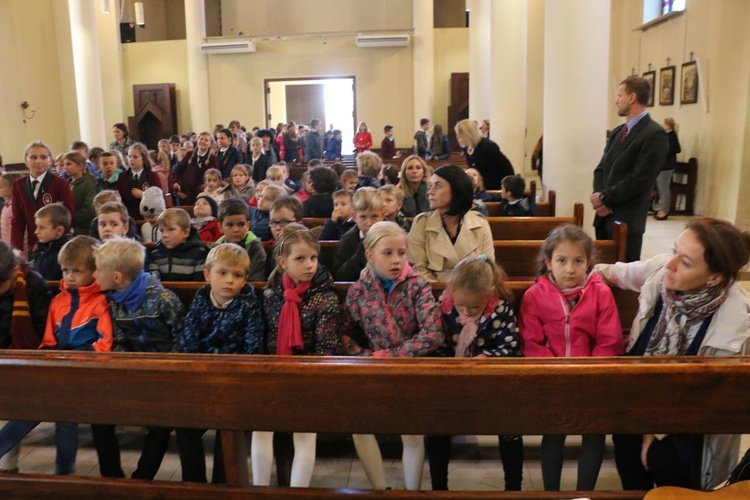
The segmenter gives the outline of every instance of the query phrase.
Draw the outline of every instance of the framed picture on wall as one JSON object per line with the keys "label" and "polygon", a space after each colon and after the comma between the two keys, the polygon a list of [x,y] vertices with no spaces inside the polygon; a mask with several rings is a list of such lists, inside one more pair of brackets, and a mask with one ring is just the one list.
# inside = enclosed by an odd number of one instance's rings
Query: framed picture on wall
{"label": "framed picture on wall", "polygon": [[650,85],[650,89],[649,98],[648,102],[647,107],[654,107],[655,86],[655,82],[656,72],[654,71],[643,72],[643,77]]}
{"label": "framed picture on wall", "polygon": [[681,104],[687,104],[696,103],[698,99],[698,89],[699,81],[697,67],[697,63],[694,61],[682,64]]}
{"label": "framed picture on wall", "polygon": [[669,66],[660,69],[659,101],[659,105],[673,105],[674,101],[674,88],[675,66]]}

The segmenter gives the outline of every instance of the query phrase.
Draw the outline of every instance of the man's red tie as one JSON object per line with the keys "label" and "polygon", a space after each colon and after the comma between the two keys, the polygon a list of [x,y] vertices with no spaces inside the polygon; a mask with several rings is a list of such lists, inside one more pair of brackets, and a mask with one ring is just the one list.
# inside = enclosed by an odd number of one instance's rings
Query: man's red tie
{"label": "man's red tie", "polygon": [[623,143],[628,133],[628,128],[626,124],[623,128],[620,142]]}

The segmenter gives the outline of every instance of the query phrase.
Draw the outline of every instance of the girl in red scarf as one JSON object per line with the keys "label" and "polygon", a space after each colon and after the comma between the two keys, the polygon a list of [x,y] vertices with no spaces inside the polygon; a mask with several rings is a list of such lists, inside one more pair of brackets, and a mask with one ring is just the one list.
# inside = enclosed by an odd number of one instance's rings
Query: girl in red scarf
{"label": "girl in red scarf", "polygon": [[[271,275],[264,293],[263,307],[267,324],[267,353],[279,355],[333,355],[341,352],[341,309],[334,287],[333,279],[327,269],[318,263],[319,246],[316,237],[304,226],[292,223],[286,226],[278,237],[275,247],[277,267]],[[309,487],[315,462],[316,433],[293,433],[295,451],[290,480],[290,487]],[[273,455],[272,450],[273,432],[253,432],[252,447],[252,464],[254,485],[269,485]]]}
{"label": "girl in red scarf", "polygon": [[[624,352],[622,330],[617,308],[610,288],[595,274],[591,274],[593,247],[592,239],[579,227],[571,224],[556,228],[548,236],[540,250],[540,267],[538,280],[524,295],[520,311],[519,326],[523,340],[523,355],[529,357],[618,356]],[[603,458],[605,435],[583,434],[578,470],[577,490],[594,490]],[[544,488],[548,491],[559,491],[566,435],[544,435],[541,446],[541,460]]]}

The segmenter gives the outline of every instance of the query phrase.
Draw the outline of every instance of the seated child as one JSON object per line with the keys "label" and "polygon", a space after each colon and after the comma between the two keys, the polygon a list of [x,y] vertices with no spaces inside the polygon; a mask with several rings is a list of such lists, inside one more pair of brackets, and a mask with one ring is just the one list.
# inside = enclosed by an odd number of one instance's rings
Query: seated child
{"label": "seated child", "polygon": [[474,190],[474,199],[484,201],[492,201],[492,197],[489,195],[484,187],[482,174],[477,170],[473,168],[467,168],[466,173],[471,177]]}
{"label": "seated child", "polygon": [[[128,352],[164,353],[172,352],[176,339],[182,333],[185,311],[181,301],[171,290],[164,288],[157,277],[143,271],[145,262],[145,250],[141,244],[132,240],[119,238],[106,241],[95,251],[96,280],[100,287],[108,293],[114,329],[113,351]],[[169,442],[170,428],[149,427],[143,443],[142,453],[132,477],[138,479],[153,479],[158,471]],[[124,477],[120,460],[120,449],[115,433],[115,425],[92,425],[92,431],[102,477]]]}
{"label": "seated child", "polygon": [[[98,216],[102,206],[106,203],[111,202],[116,202],[121,204],[121,199],[118,191],[114,190],[105,190],[98,193],[94,198],[93,204],[97,215],[92,221],[90,231],[90,235],[98,239],[102,239],[100,236],[99,231]],[[140,241],[140,236],[137,230],[137,226],[134,219],[128,215],[127,219],[128,227],[126,233],[126,237]]]}
{"label": "seated child", "polygon": [[401,211],[403,205],[404,195],[402,190],[394,185],[386,185],[378,188],[383,205],[384,215],[384,220],[397,223],[403,229],[408,233],[410,229],[410,224],[406,217]]}
{"label": "seated child", "polygon": [[312,170],[312,169],[320,166],[324,166],[324,164],[320,159],[316,158],[315,159],[311,159],[307,164],[307,170]]}
{"label": "seated child", "polygon": [[[302,204],[295,196],[283,196],[276,199],[271,207],[269,225],[272,234],[272,238],[268,243],[274,243],[282,231],[284,227],[291,223],[300,223],[304,215]],[[266,281],[276,265],[273,246],[266,246]]]}
{"label": "seated child", "polygon": [[319,236],[319,241],[338,241],[348,231],[355,226],[353,204],[352,205],[353,191],[342,189],[333,193],[333,211],[330,218],[324,224],[321,232]]}
{"label": "seated child", "polygon": [[[0,240],[0,349],[36,349],[41,343],[44,333],[49,305],[52,294],[42,277],[27,266],[21,264],[8,243]],[[0,472],[17,473],[21,446],[17,445],[0,459]]]}
{"label": "seated child", "polygon": [[[64,245],[58,256],[64,274],[60,284],[61,292],[51,300],[44,336],[40,349],[74,350],[106,352],[111,350],[113,335],[112,321],[107,300],[100,287],[94,281],[95,266],[94,251],[98,243],[96,239],[88,236],[77,236]],[[56,423],[57,454],[54,474],[69,475],[74,474],[78,443],[78,423]],[[0,431],[0,457],[6,454],[40,423],[36,421],[10,421]]]}
{"label": "seated child", "polygon": [[335,172],[337,177],[337,185],[339,182],[339,180],[342,173],[346,170],[346,166],[343,163],[339,162],[335,162],[330,165],[329,164],[329,168]]}
{"label": "seated child", "polygon": [[162,189],[152,186],[144,190],[139,206],[141,215],[143,216],[144,222],[141,227],[141,233],[142,241],[152,243],[159,241],[161,238],[161,231],[157,224],[157,220],[160,214],[164,212],[166,208]]}
{"label": "seated child", "polygon": [[503,178],[501,182],[501,194],[502,198],[501,213],[502,216],[532,216],[535,212],[535,203],[530,197],[524,196],[525,186],[525,181],[523,177],[519,175],[511,175]]}
{"label": "seated child", "polygon": [[275,165],[267,168],[265,179],[268,183],[282,187],[288,192],[284,185],[284,171],[279,165]]}
{"label": "seated child", "polygon": [[363,241],[372,225],[383,220],[383,207],[380,195],[375,188],[367,187],[358,190],[353,197],[356,225],[343,235],[334,252],[333,268],[333,274],[336,281],[356,281],[367,263]]}
{"label": "seated child", "polygon": [[400,168],[394,165],[390,164],[385,164],[382,168],[379,177],[383,186],[388,185],[399,185],[399,180]]}
{"label": "seated child", "polygon": [[[246,283],[251,261],[246,251],[237,245],[230,243],[224,243],[214,247],[208,255],[204,272],[206,284],[196,294],[186,318],[183,332],[177,339],[178,352],[189,353],[230,354],[262,354],[265,328],[262,318],[261,305],[252,285]],[[202,438],[207,429],[176,429],[184,481],[206,482],[205,455]],[[214,446],[214,466],[213,483],[226,482],[220,439],[216,439]]]}
{"label": "seated child", "polygon": [[256,188],[254,183],[249,175],[245,165],[239,164],[233,167],[231,171],[231,183],[222,189],[220,192],[224,198],[238,198],[243,199],[247,204],[252,199]]}
{"label": "seated child", "polygon": [[243,200],[236,198],[230,198],[222,201],[219,207],[219,222],[223,235],[215,243],[220,244],[225,242],[238,244],[246,250],[250,258],[251,265],[248,275],[248,281],[262,281],[266,280],[265,271],[266,253],[260,240],[250,229],[248,209],[247,205]]}
{"label": "seated child", "polygon": [[372,187],[377,188],[381,186],[381,185],[377,178],[382,168],[382,159],[374,153],[370,152],[361,153],[357,158],[357,163],[358,181],[356,186],[356,190],[363,187]]}
{"label": "seated child", "polygon": [[301,180],[301,188],[293,195],[300,200],[299,201],[303,203],[309,198],[312,191],[312,186],[310,178],[310,171],[308,170],[303,172]]}
{"label": "seated child", "polygon": [[34,249],[29,254],[28,259],[34,270],[46,280],[62,280],[62,272],[58,260],[58,254],[62,247],[70,238],[71,215],[67,208],[61,203],[53,203],[40,208],[35,214],[36,234],[38,241]]}
{"label": "seated child", "polygon": [[162,281],[201,281],[208,249],[200,237],[197,230],[191,226],[189,214],[185,210],[178,208],[171,208],[164,211],[158,218],[157,223],[162,233],[162,237],[155,247],[149,254],[149,271],[157,271]]}
{"label": "seated child", "polygon": [[116,202],[106,202],[99,208],[96,220],[98,225],[98,230],[97,234],[102,241],[117,237],[123,237],[138,240],[138,238],[131,237],[131,225],[129,220],[133,220],[129,216],[126,208],[122,203]]}
{"label": "seated child", "polygon": [[193,211],[194,218],[191,221],[191,225],[197,230],[201,239],[205,243],[214,243],[221,237],[222,233],[217,219],[218,213],[218,204],[215,199],[206,193],[201,193],[197,196]]}
{"label": "seated child", "polygon": [[221,177],[221,173],[218,169],[210,168],[204,174],[203,192],[214,199],[217,205],[224,199],[225,195],[222,191],[225,187],[225,184]]}
{"label": "seated child", "polygon": [[286,189],[291,193],[295,193],[301,189],[301,186],[293,181],[289,177],[289,165],[285,162],[282,161],[275,164],[277,166],[281,169],[283,176],[283,183]]}
{"label": "seated child", "polygon": [[347,190],[351,191],[352,193],[356,190],[357,186],[358,180],[357,172],[353,169],[347,169],[339,176],[341,188]]}
{"label": "seated child", "polygon": [[268,180],[263,180],[258,182],[255,188],[254,195],[248,204],[251,207],[257,207],[258,202],[257,201],[257,197],[265,188],[267,186],[271,184]]}
{"label": "seated child", "polygon": [[258,205],[255,207],[250,207],[250,228],[255,235],[263,241],[268,241],[273,237],[269,225],[270,213],[270,209],[275,200],[286,195],[284,188],[275,184],[270,184],[263,189],[262,193],[257,196]]}
{"label": "seated child", "polygon": [[105,190],[117,190],[117,185],[119,176],[123,171],[123,165],[124,161],[120,152],[115,150],[103,152],[100,156],[98,165],[101,174],[96,180],[97,191],[101,192]]}
{"label": "seated child", "polygon": [[341,150],[342,140],[342,132],[339,130],[334,130],[330,139],[328,139],[325,152],[325,157],[327,160],[334,161],[340,160],[342,156]]}
{"label": "seated child", "polygon": [[333,204],[332,193],[336,190],[337,184],[337,177],[334,171],[327,167],[323,166],[319,166],[309,170],[311,189],[309,198],[302,203],[305,211],[305,217],[330,218],[333,210]]}

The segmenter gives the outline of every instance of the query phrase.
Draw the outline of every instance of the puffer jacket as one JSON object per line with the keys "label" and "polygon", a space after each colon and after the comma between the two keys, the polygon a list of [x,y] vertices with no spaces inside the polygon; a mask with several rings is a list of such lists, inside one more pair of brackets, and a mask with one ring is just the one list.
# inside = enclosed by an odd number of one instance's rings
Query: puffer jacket
{"label": "puffer jacket", "polygon": [[424,356],[436,350],[442,345],[444,337],[438,308],[429,283],[416,270],[407,264],[391,290],[387,295],[378,279],[369,266],[363,270],[358,281],[349,288],[346,300],[346,305],[351,321],[352,330],[361,329],[369,341],[370,345],[361,350],[360,354],[378,357],[407,357]]}
{"label": "puffer jacket", "polygon": [[160,240],[149,254],[149,270],[158,272],[162,281],[202,281],[208,249],[201,239],[197,230],[191,227],[187,240],[173,248],[169,250]]}
{"label": "puffer jacket", "polygon": [[[342,350],[341,335],[343,323],[340,303],[335,292],[333,279],[330,273],[323,265],[319,264],[311,285],[302,295],[302,303],[298,305],[302,330],[301,334],[304,346],[301,350],[295,349],[294,354],[307,355],[331,355],[340,354]],[[281,275],[277,273],[271,277],[263,294],[263,307],[266,323],[266,353],[275,355],[278,336],[279,318],[284,301]]]}
{"label": "puffer jacket", "polygon": [[578,301],[574,307],[570,308],[565,297],[555,284],[546,276],[539,277],[536,283],[524,294],[520,310],[519,327],[524,342],[523,351],[524,356],[539,357],[620,356],[623,352],[622,329],[616,304],[610,288],[596,275],[590,274]]}
{"label": "puffer jacket", "polygon": [[178,352],[221,354],[261,354],[264,332],[260,303],[252,286],[245,283],[240,292],[226,308],[222,309],[213,305],[210,295],[211,285],[204,285],[196,294],[186,318],[183,333],[178,338]]}

